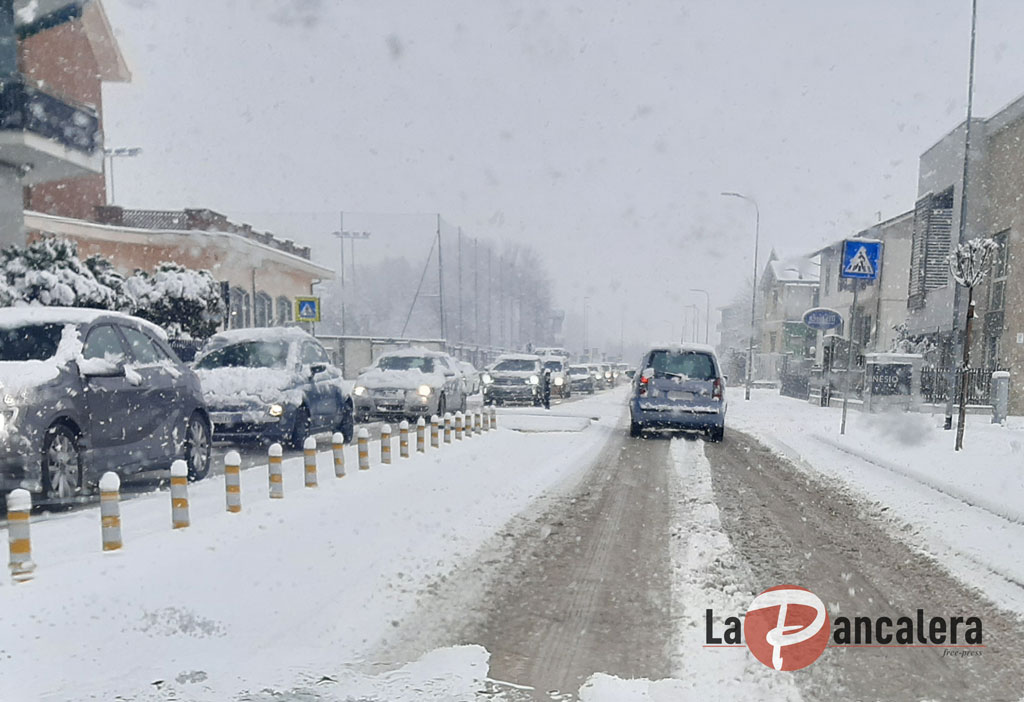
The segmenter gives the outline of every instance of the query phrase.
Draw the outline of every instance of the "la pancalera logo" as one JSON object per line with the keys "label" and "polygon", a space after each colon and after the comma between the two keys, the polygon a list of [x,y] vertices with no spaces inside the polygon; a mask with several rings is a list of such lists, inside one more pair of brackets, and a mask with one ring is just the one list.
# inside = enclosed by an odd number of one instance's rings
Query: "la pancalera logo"
{"label": "la pancalera logo", "polygon": [[753,599],[741,623],[740,616],[725,617],[723,629],[717,628],[713,609],[706,609],[706,647],[733,646],[746,646],[761,663],[774,670],[791,671],[803,668],[816,661],[828,647],[920,647],[943,648],[954,651],[943,655],[980,655],[980,649],[984,647],[982,621],[977,617],[925,617],[923,610],[917,609],[915,615],[895,617],[841,616],[832,621],[822,600],[806,588],[793,585],[781,585],[765,590]]}

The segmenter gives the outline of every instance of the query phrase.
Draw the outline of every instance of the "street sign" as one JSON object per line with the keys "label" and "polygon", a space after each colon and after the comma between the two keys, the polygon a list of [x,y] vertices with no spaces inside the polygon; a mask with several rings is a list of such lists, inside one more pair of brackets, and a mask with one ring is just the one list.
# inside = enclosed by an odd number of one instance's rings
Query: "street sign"
{"label": "street sign", "polygon": [[813,308],[806,311],[803,316],[803,321],[805,325],[812,329],[824,331],[838,327],[842,324],[843,320],[842,315],[838,312],[829,308]]}
{"label": "street sign", "polygon": [[868,281],[878,280],[880,270],[882,250],[882,242],[877,240],[857,239],[848,239],[843,242],[842,264],[840,270],[840,277]]}
{"label": "street sign", "polygon": [[320,297],[297,297],[295,300],[295,320],[298,322],[320,322]]}

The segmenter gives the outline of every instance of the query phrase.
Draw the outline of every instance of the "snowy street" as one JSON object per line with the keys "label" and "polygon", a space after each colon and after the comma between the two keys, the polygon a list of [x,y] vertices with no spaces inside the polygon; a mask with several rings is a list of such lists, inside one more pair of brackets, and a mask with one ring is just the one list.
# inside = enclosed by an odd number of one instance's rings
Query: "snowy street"
{"label": "snowy street", "polygon": [[[225,513],[222,477],[192,485],[192,527],[171,531],[167,493],[157,492],[122,503],[125,549],[115,554],[100,553],[98,511],[92,507],[47,519],[33,528],[34,582],[0,584],[3,699],[20,693],[34,699],[362,699],[378,700],[453,699],[706,699],[727,690],[744,699],[960,699],[971,690],[988,699],[1019,699],[1024,628],[1015,614],[1024,604],[1024,589],[1009,576],[992,590],[999,553],[974,552],[953,537],[930,557],[923,549],[934,528],[908,511],[930,487],[890,475],[884,499],[863,489],[882,480],[845,479],[834,465],[819,471],[824,454],[806,450],[798,464],[736,429],[719,445],[700,439],[626,436],[621,390],[557,405],[549,415],[527,407],[499,411],[499,429],[415,456],[381,466],[376,442],[371,445],[372,468],[361,472],[349,446],[345,479],[332,476],[329,453],[319,454],[319,488],[303,489],[301,457],[285,460],[285,500],[267,500],[265,467],[242,471],[243,513]],[[756,593],[786,582],[806,587],[824,600],[831,616],[897,616],[921,609],[929,616],[978,616],[984,623],[984,646],[977,658],[950,657],[948,647],[829,647],[814,665],[794,673],[776,673],[755,660],[746,647],[707,647],[705,610],[714,609],[717,628],[727,615],[742,615]],[[771,431],[776,422],[821,419],[823,432],[833,412],[762,391],[748,404],[733,399],[734,422],[754,434]],[[1024,548],[1021,523],[1005,520],[998,539],[991,539],[993,512],[958,500],[958,532],[1009,550]],[[849,441],[872,431],[871,417],[854,416]],[[971,578],[982,578],[1001,601],[980,595]],[[959,569],[964,557],[983,564],[988,553],[992,568]]]}

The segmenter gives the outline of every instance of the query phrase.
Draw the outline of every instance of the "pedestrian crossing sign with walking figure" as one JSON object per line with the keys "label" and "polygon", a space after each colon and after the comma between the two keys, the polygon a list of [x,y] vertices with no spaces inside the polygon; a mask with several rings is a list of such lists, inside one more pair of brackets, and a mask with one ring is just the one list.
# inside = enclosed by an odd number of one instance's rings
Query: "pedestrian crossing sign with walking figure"
{"label": "pedestrian crossing sign with walking figure", "polygon": [[868,281],[877,280],[879,276],[882,247],[882,241],[862,239],[849,239],[844,241],[843,248],[842,264],[839,275],[844,278]]}
{"label": "pedestrian crossing sign with walking figure", "polygon": [[320,299],[317,297],[297,297],[295,300],[295,321],[300,322],[320,322]]}

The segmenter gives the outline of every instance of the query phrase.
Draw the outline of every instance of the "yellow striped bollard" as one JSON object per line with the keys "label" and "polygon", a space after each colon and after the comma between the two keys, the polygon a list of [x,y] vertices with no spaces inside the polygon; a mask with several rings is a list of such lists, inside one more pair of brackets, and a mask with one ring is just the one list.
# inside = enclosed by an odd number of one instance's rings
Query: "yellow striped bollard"
{"label": "yellow striped bollard", "polygon": [[484,414],[481,409],[477,414],[478,432],[482,433],[486,431],[486,424],[484,418]]}
{"label": "yellow striped bollard", "polygon": [[116,473],[109,471],[103,474],[99,482],[102,548],[104,552],[122,549],[122,538],[119,508],[119,496],[120,478]]}
{"label": "yellow striped bollard", "polygon": [[498,426],[496,408],[492,407],[490,411],[490,429],[497,429]]}
{"label": "yellow striped bollard", "polygon": [[400,458],[409,458],[409,424],[407,420],[402,420],[399,426],[399,436]]}
{"label": "yellow striped bollard", "polygon": [[391,463],[391,428],[389,424],[384,424],[381,429],[380,446],[380,457],[381,463],[386,465]]}
{"label": "yellow striped bollard", "polygon": [[432,449],[440,447],[439,418],[437,415],[432,415],[430,421],[431,428],[430,431],[430,441]]}
{"label": "yellow striped bollard", "polygon": [[481,428],[483,432],[489,431],[489,408],[485,406],[481,411]]}
{"label": "yellow striped bollard", "polygon": [[241,492],[240,481],[241,459],[240,454],[236,451],[232,450],[227,453],[224,458],[225,491],[226,503],[226,510],[231,513],[237,513],[241,512]]}
{"label": "yellow striped bollard", "polygon": [[367,429],[361,428],[358,432],[357,440],[358,454],[358,466],[360,470],[367,470],[370,468],[369,461],[369,450],[368,446],[369,438],[369,433]]}
{"label": "yellow striped bollard", "polygon": [[170,485],[172,528],[176,529],[188,527],[190,523],[187,480],[188,468],[185,460],[177,459],[172,464],[170,470]]}
{"label": "yellow striped bollard", "polygon": [[480,415],[478,411],[474,411],[471,415],[472,419],[472,432],[478,436],[481,432],[481,426]]}
{"label": "yellow striped bollard", "polygon": [[454,419],[455,439],[461,441],[463,438],[463,432],[464,416],[462,412],[456,412]]}
{"label": "yellow striped bollard", "polygon": [[303,447],[304,465],[304,483],[306,488],[314,488],[318,486],[317,475],[317,446],[315,437],[307,437],[304,441]]}
{"label": "yellow striped bollard", "polygon": [[424,417],[419,417],[417,421],[416,438],[417,453],[425,453],[425,427],[426,423]]}
{"label": "yellow striped bollard", "polygon": [[268,457],[269,497],[273,499],[284,499],[284,494],[283,484],[282,461],[283,453],[282,446],[278,443],[272,443],[268,450]]}
{"label": "yellow striped bollard", "polygon": [[11,571],[12,580],[17,583],[32,580],[35,565],[31,558],[30,524],[31,494],[25,489],[19,488],[10,492],[7,496],[9,550],[10,554],[9,566]]}
{"label": "yellow striped bollard", "polygon": [[444,443],[449,444],[452,442],[452,417],[451,413],[445,413],[444,418]]}
{"label": "yellow striped bollard", "polygon": [[342,433],[337,432],[332,435],[332,449],[335,474],[337,478],[345,477],[344,448],[344,437]]}

